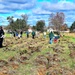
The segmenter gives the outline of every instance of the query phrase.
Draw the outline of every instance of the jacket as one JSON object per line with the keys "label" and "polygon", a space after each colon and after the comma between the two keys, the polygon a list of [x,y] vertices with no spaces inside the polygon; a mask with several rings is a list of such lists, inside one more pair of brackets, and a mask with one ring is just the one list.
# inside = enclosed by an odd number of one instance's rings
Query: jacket
{"label": "jacket", "polygon": [[53,38],[54,36],[53,32],[50,32],[49,34],[49,38]]}
{"label": "jacket", "polygon": [[4,34],[4,32],[2,28],[0,31],[0,37],[1,39]]}

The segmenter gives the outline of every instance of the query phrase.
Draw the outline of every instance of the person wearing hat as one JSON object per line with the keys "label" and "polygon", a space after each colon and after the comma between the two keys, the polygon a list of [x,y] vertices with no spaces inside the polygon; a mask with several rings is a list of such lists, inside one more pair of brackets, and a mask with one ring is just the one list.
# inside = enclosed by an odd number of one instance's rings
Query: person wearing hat
{"label": "person wearing hat", "polygon": [[0,48],[4,46],[2,44],[3,42],[3,38],[4,32],[2,26],[0,26]]}

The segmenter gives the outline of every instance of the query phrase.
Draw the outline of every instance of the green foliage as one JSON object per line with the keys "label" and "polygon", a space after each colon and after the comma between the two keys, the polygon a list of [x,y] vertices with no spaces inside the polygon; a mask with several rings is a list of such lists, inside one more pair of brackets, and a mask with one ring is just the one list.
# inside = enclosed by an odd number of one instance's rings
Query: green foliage
{"label": "green foliage", "polygon": [[37,31],[39,31],[43,32],[44,30],[45,25],[45,21],[43,20],[39,20],[41,21],[37,21],[36,26]]}
{"label": "green foliage", "polygon": [[14,17],[13,16],[9,17],[11,16],[7,17],[7,19],[10,24],[13,23],[13,19]]}
{"label": "green foliage", "polygon": [[7,17],[7,19],[9,23],[9,26],[8,24],[7,29],[16,30],[20,29],[25,30],[27,30],[29,26],[28,27],[27,22],[28,18],[27,15],[22,15],[22,19],[17,18],[16,22],[15,20],[14,22],[13,17],[9,17],[11,16]]}
{"label": "green foliage", "polygon": [[32,29],[36,30],[36,26],[32,26]]}
{"label": "green foliage", "polygon": [[70,30],[72,33],[75,28],[75,21],[74,21],[70,28]]}

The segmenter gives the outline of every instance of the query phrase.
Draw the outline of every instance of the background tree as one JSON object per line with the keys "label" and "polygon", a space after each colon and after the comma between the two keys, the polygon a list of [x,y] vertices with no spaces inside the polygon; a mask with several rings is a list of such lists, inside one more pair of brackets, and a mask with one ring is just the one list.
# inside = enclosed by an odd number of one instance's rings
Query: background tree
{"label": "background tree", "polygon": [[64,13],[61,12],[61,13],[58,12],[55,14],[52,13],[49,18],[49,25],[53,26],[52,25],[54,26],[56,30],[61,30],[61,25],[65,24],[64,23],[65,16]]}
{"label": "background tree", "polygon": [[39,31],[43,32],[44,30],[45,25],[45,21],[43,20],[39,20],[41,21],[37,21],[36,26],[37,31]]}
{"label": "background tree", "polygon": [[13,24],[14,22],[13,18],[15,18],[13,16],[9,16],[8,18],[7,16],[7,19],[9,23],[9,26],[8,24],[7,28],[12,30],[14,26]]}
{"label": "background tree", "polygon": [[14,21],[12,15],[11,17],[7,17],[7,19],[9,23],[8,27],[7,25],[8,30],[10,28],[12,30],[16,30],[14,29],[19,30],[27,30],[29,26],[30,25],[27,25],[28,16],[25,14],[26,15],[21,15],[22,18],[21,19],[17,18],[16,21]]}
{"label": "background tree", "polygon": [[70,30],[72,33],[75,29],[75,21],[74,21],[71,26],[70,29]]}
{"label": "background tree", "polygon": [[27,22],[28,19],[28,15],[26,14],[22,14],[21,16],[23,19],[24,20]]}
{"label": "background tree", "polygon": [[22,27],[28,28],[27,27],[28,15],[27,14],[23,14],[21,15],[22,19]]}
{"label": "background tree", "polygon": [[66,24],[62,25],[61,26],[61,31],[66,31],[68,29],[68,25]]}
{"label": "background tree", "polygon": [[10,24],[14,22],[13,18],[15,18],[13,16],[9,17],[11,16],[7,17],[7,19]]}
{"label": "background tree", "polygon": [[36,30],[36,25],[35,27],[33,24],[32,29]]}

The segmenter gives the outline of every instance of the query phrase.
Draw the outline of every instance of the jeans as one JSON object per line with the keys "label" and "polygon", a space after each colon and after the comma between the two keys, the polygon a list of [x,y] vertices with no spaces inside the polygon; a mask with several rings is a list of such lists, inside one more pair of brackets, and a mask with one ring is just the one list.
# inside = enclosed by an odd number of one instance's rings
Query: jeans
{"label": "jeans", "polygon": [[53,42],[53,38],[50,38],[49,43],[50,44],[54,43]]}

